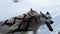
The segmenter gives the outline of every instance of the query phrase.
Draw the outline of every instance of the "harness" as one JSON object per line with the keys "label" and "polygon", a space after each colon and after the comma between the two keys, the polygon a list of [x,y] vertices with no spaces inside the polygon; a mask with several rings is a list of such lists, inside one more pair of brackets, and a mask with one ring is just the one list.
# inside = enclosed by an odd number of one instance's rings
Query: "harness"
{"label": "harness", "polygon": [[[31,31],[33,30],[28,30],[29,24],[29,23],[34,17],[35,16],[28,18],[28,21],[25,20],[25,17],[27,16],[25,16],[22,22],[19,24],[18,29],[16,29],[13,31],[12,32],[24,31]],[[23,22],[27,22],[27,27],[26,25],[25,29],[19,29],[23,23]],[[32,16],[30,14],[27,15]]]}
{"label": "harness", "polygon": [[[25,19],[26,16],[25,16],[22,22],[19,24],[18,29],[19,29],[23,22],[27,22],[27,26],[26,25],[25,29],[20,29],[20,31],[31,31],[33,30],[28,30],[29,25],[30,21],[35,17],[31,17],[27,19],[29,20],[27,21]],[[29,13],[27,14],[30,16],[31,16]]]}
{"label": "harness", "polygon": [[[23,14],[25,16],[21,19],[16,17],[13,17],[14,19],[13,23],[9,23],[7,18],[7,21],[6,19],[3,25],[5,24],[11,26],[16,23],[16,19],[21,20],[23,20],[26,16],[27,15]],[[8,22],[8,23],[7,24],[7,22]]]}
{"label": "harness", "polygon": [[[24,31],[31,31],[33,30],[28,30],[29,24],[29,23],[34,17],[27,18],[29,19],[26,21],[25,18],[27,16],[26,14],[22,14],[24,15],[23,19],[22,19],[15,17],[14,18],[14,22],[12,23],[7,23],[8,21],[7,19],[4,23],[11,26],[11,25],[15,24],[16,19],[21,20],[22,20],[18,26],[18,28],[13,31],[10,32],[12,33],[13,32]],[[20,29],[20,28],[23,23],[23,22],[27,22],[27,27],[26,25],[25,29]],[[31,16],[30,14],[27,15]]]}

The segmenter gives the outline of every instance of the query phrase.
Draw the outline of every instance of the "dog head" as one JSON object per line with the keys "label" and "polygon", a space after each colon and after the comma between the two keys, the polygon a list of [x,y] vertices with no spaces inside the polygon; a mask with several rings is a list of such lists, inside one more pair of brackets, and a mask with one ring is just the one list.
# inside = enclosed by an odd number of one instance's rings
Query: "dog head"
{"label": "dog head", "polygon": [[51,24],[53,24],[52,17],[51,17],[49,12],[48,12],[45,14],[44,14],[41,12],[40,11],[41,17],[40,19],[42,23],[46,24],[50,31],[53,31],[53,27],[52,29]]}

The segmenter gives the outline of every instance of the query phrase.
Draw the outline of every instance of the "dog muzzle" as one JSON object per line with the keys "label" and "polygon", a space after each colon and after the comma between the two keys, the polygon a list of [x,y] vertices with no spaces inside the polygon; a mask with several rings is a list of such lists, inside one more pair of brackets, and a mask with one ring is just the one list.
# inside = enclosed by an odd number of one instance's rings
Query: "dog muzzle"
{"label": "dog muzzle", "polygon": [[51,21],[49,22],[52,24],[55,22]]}
{"label": "dog muzzle", "polygon": [[53,31],[53,28],[52,28],[50,23],[46,22],[45,22],[47,27],[48,27],[50,31]]}

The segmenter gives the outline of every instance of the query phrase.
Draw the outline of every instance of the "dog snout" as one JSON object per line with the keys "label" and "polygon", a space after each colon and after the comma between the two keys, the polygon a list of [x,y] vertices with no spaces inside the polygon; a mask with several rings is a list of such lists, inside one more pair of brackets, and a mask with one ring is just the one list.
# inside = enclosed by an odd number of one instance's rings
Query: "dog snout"
{"label": "dog snout", "polygon": [[51,24],[53,24],[53,21],[50,21]]}

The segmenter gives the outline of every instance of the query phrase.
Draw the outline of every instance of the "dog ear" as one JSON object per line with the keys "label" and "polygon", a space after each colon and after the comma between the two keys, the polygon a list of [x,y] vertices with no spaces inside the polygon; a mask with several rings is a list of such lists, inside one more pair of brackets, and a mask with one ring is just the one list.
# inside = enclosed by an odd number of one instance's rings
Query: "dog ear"
{"label": "dog ear", "polygon": [[32,7],[31,9],[30,7],[30,11],[33,11]]}
{"label": "dog ear", "polygon": [[46,14],[50,15],[50,13],[48,11]]}
{"label": "dog ear", "polygon": [[41,12],[40,10],[40,14],[43,15],[45,15]]}

